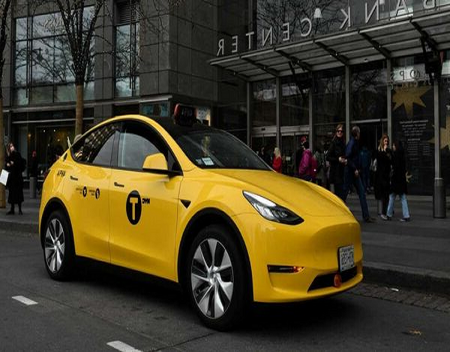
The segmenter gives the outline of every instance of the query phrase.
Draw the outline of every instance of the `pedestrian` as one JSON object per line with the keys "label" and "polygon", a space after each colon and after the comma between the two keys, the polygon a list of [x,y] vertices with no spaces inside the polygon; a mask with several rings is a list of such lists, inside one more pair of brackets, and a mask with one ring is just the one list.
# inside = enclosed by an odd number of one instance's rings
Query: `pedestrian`
{"label": "pedestrian", "polygon": [[277,147],[275,147],[274,152],[274,156],[272,166],[275,171],[279,173],[283,172],[282,171],[282,161],[280,149]]}
{"label": "pedestrian", "polygon": [[271,165],[271,159],[269,153],[266,152],[265,147],[266,146],[262,146],[260,150],[259,155],[264,161],[267,165]]}
{"label": "pedestrian", "polygon": [[390,186],[390,179],[392,160],[392,152],[389,146],[389,138],[387,134],[383,134],[376,152],[377,168],[375,174],[375,185],[374,183],[375,198],[381,203],[380,212],[380,217],[385,221],[387,216],[386,213],[389,200]]}
{"label": "pedestrian", "polygon": [[299,141],[300,142],[299,147],[296,152],[295,155],[295,172],[298,177],[298,172],[303,155],[304,148],[303,143],[307,140],[305,136],[302,136]]}
{"label": "pedestrian", "polygon": [[11,204],[11,210],[5,214],[10,215],[15,214],[15,204],[18,204],[18,210],[20,215],[22,215],[22,202],[24,201],[23,190],[23,180],[22,173],[25,168],[25,162],[22,158],[20,154],[15,148],[14,144],[11,142],[7,145],[6,156],[6,169],[9,173],[8,181],[6,185],[9,191],[8,196],[8,203]]}
{"label": "pedestrian", "polygon": [[305,141],[303,144],[304,151],[303,152],[302,157],[299,168],[299,177],[307,181],[315,182],[317,171],[317,162],[309,148],[309,141]]}
{"label": "pedestrian", "polygon": [[361,178],[361,173],[359,150],[360,130],[358,126],[353,126],[351,133],[351,137],[345,149],[345,157],[347,161],[344,174],[344,186],[343,190],[344,198],[344,202],[346,199],[351,185],[354,186],[359,197],[363,218],[364,221],[370,223],[376,221],[370,216],[365,193]]}
{"label": "pedestrian", "polygon": [[330,164],[329,177],[329,182],[334,185],[334,192],[337,196],[343,200],[345,199],[343,191],[344,179],[344,174],[345,166],[347,162],[345,158],[345,145],[343,124],[337,125],[335,134],[330,144],[327,154],[327,160]]}
{"label": "pedestrian", "polygon": [[326,165],[325,155],[320,146],[318,146],[315,151],[314,156],[315,160],[317,160],[316,183],[321,186],[326,187],[326,169],[325,165]]}
{"label": "pedestrian", "polygon": [[385,220],[391,220],[393,215],[394,209],[394,202],[397,194],[401,200],[403,217],[399,220],[406,222],[410,221],[410,216],[408,204],[406,196],[407,192],[406,169],[406,165],[404,149],[401,141],[397,141],[393,143],[392,168],[392,175],[391,180],[389,202],[387,210],[387,215]]}

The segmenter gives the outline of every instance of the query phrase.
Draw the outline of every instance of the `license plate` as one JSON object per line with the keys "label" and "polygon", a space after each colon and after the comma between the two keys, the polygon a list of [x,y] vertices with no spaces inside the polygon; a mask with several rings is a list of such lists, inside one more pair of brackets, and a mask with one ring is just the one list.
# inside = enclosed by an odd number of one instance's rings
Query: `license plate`
{"label": "license plate", "polygon": [[340,247],[338,252],[339,258],[339,269],[341,272],[352,268],[355,266],[354,261],[354,247],[355,246],[351,245],[350,246]]}

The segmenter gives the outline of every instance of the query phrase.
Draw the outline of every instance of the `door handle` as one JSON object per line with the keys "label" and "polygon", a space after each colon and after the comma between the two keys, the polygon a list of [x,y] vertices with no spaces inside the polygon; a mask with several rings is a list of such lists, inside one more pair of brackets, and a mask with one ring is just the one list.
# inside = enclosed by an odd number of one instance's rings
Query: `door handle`
{"label": "door handle", "polygon": [[70,179],[74,181],[78,181],[78,178],[71,175],[70,178]]}
{"label": "door handle", "polygon": [[119,187],[122,188],[126,186],[123,184],[119,184],[121,183],[114,182],[114,186],[117,187]]}

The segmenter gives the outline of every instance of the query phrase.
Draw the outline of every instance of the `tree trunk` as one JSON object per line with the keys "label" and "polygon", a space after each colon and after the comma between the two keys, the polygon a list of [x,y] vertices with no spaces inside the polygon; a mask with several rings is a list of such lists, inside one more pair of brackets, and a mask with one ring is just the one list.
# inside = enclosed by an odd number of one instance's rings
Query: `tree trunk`
{"label": "tree trunk", "polygon": [[80,84],[76,86],[76,111],[75,132],[75,137],[82,134],[83,132],[83,121],[84,99],[84,88],[83,84]]}
{"label": "tree trunk", "polygon": [[[1,99],[0,97],[0,170],[4,168],[5,162],[5,155],[4,126],[3,101],[2,97]],[[2,184],[0,184],[0,208],[4,208],[6,207],[6,203],[5,186]]]}

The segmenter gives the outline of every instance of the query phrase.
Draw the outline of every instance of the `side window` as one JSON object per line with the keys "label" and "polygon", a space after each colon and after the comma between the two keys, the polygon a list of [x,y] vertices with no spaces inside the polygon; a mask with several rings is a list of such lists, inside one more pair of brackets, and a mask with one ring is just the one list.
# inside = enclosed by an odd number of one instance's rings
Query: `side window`
{"label": "side window", "polygon": [[[124,128],[120,135],[118,149],[118,167],[135,170],[141,170],[145,159],[149,155],[159,153],[163,153],[167,160],[169,153],[167,147],[158,134],[146,125],[138,122],[129,122],[124,125]],[[170,161],[168,164],[170,169]]]}
{"label": "side window", "polygon": [[110,166],[114,141],[115,132],[119,132],[120,124],[110,124],[96,129],[80,140],[76,142],[72,148],[72,154],[75,160],[79,162],[88,163],[103,166]]}

